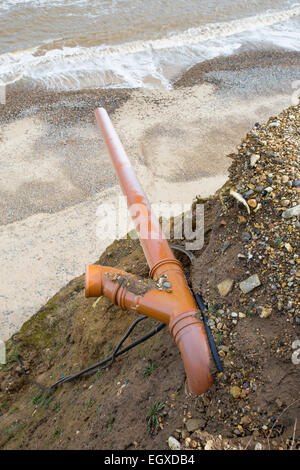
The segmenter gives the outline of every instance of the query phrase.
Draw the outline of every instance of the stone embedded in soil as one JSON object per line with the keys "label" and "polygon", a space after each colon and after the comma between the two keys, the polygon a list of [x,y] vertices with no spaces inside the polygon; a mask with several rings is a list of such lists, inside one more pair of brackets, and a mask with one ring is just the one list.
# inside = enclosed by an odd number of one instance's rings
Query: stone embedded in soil
{"label": "stone embedded in soil", "polygon": [[255,167],[257,162],[260,158],[260,155],[256,154],[252,154],[250,158],[250,163],[251,167]]}
{"label": "stone embedded in soil", "polygon": [[258,310],[260,318],[267,318],[271,315],[272,311],[272,308],[270,307],[258,307]]}
{"label": "stone embedded in soil", "polygon": [[246,416],[248,415],[244,416],[241,419],[241,424],[244,425],[249,425],[251,423],[251,419],[250,416]]}
{"label": "stone embedded in soil", "polygon": [[293,252],[292,247],[290,243],[285,243],[284,245],[286,249],[288,252],[292,252],[292,250]]}
{"label": "stone embedded in soil", "polygon": [[243,216],[242,215],[238,215],[238,223],[241,224],[245,224],[247,223],[247,219]]}
{"label": "stone embedded in soil", "polygon": [[254,208],[252,209],[256,208],[257,204],[257,201],[254,199],[249,199],[248,201],[248,205],[252,208]]}
{"label": "stone embedded in soil", "polygon": [[213,446],[214,444],[213,440],[208,440],[205,445],[204,448],[206,450],[213,450]]}
{"label": "stone embedded in soil", "polygon": [[229,278],[226,279],[217,285],[218,290],[220,295],[223,297],[227,296],[228,294],[232,289],[234,282],[234,280],[233,280]]}
{"label": "stone embedded in soil", "polygon": [[188,419],[186,423],[186,427],[188,431],[189,432],[193,432],[202,427],[205,425],[205,421],[203,419],[199,418],[191,418],[193,419]]}
{"label": "stone embedded in soil", "polygon": [[232,386],[231,388],[230,386],[230,393],[233,397],[233,398],[237,399],[241,397],[242,391],[240,387],[236,386]]}
{"label": "stone embedded in soil", "polygon": [[251,233],[247,232],[243,232],[241,236],[242,240],[242,241],[246,242],[251,240],[252,236]]}
{"label": "stone embedded in soil", "polygon": [[172,436],[170,436],[168,440],[168,444],[170,449],[173,450],[181,450],[181,444]]}
{"label": "stone embedded in soil", "polygon": [[242,292],[246,294],[250,292],[261,285],[261,283],[257,274],[254,274],[239,284],[242,291]]}
{"label": "stone embedded in soil", "polygon": [[300,204],[297,204],[299,205],[293,207],[289,209],[288,209],[282,213],[282,217],[286,219],[292,218],[293,217],[300,216]]}

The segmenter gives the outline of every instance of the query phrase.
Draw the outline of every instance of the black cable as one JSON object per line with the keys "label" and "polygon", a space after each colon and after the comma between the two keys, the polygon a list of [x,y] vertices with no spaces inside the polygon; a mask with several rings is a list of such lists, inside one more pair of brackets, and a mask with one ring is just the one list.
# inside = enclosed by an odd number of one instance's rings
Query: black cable
{"label": "black cable", "polygon": [[121,346],[139,322],[147,318],[147,316],[141,316],[136,319],[131,325],[128,330],[119,343],[115,349],[112,355],[97,363],[89,367],[69,376],[62,378],[48,387],[46,387],[33,380],[30,379],[21,358],[18,354],[17,358],[24,376],[28,383],[33,384],[37,386],[43,391],[51,390],[55,389],[59,385],[71,381],[82,376],[90,375],[94,373],[100,369],[105,369],[111,366],[116,357],[123,354],[138,345],[150,338],[156,334],[164,328],[167,324],[160,323],[154,328],[149,332],[137,340],[133,342],[124,348],[120,350]]}
{"label": "black cable", "polygon": [[37,386],[41,389],[39,390],[46,391],[47,389],[48,388],[31,379],[29,377],[23,363],[20,355],[17,355],[17,359],[19,363],[24,376],[26,381],[30,384],[32,384]]}
{"label": "black cable", "polygon": [[127,332],[120,341],[116,348],[115,349],[112,355],[112,358],[110,363],[107,367],[111,366],[114,361],[115,358],[117,353],[122,345],[128,337],[138,323],[143,320],[147,318],[148,317],[144,315],[136,319],[129,328]]}
{"label": "black cable", "polygon": [[147,316],[141,316],[134,321],[131,325],[128,330],[114,350],[113,354],[107,358],[75,374],[71,374],[71,375],[61,379],[52,385],[51,387],[54,387],[60,384],[81,376],[90,375],[95,372],[95,369],[100,369],[100,367],[107,368],[111,366],[115,358],[118,354],[118,352],[121,346],[139,322],[147,318]]}
{"label": "black cable", "polygon": [[[67,377],[62,379],[51,385],[51,388],[55,388],[60,384],[70,381],[81,376],[91,375],[99,369],[104,369],[110,366],[112,364],[107,364],[107,362],[110,362],[114,355],[111,356],[98,363],[95,364],[75,374],[73,374]],[[115,356],[116,357],[126,352],[145,341],[157,333],[166,326],[164,323],[160,323],[160,324],[148,333],[139,339],[133,342],[132,343],[116,353]]]}
{"label": "black cable", "polygon": [[196,301],[201,311],[203,319],[204,326],[209,343],[213,357],[219,372],[223,372],[223,368],[214,339],[213,335],[210,328],[208,324],[208,320],[205,314],[206,307],[202,297],[200,294],[196,294],[192,291]]}
{"label": "black cable", "polygon": [[195,255],[190,251],[186,249],[179,245],[176,245],[170,244],[171,248],[175,250],[179,251],[187,255],[191,263],[195,259]]}

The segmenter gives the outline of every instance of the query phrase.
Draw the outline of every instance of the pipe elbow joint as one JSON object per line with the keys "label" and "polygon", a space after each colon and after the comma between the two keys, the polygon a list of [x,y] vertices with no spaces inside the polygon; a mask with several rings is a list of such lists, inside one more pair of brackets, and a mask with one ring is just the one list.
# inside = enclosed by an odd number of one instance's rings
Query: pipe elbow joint
{"label": "pipe elbow joint", "polygon": [[99,265],[86,265],[85,270],[85,296],[86,298],[91,297],[100,297],[102,294],[102,270]]}
{"label": "pipe elbow joint", "polygon": [[206,392],[212,386],[213,382],[211,355],[204,328],[202,323],[196,319],[193,312],[186,312],[176,316],[169,322],[169,329],[180,351],[186,373],[188,385],[191,392],[196,395],[200,395]]}
{"label": "pipe elbow joint", "polygon": [[[158,320],[169,324],[169,329],[180,351],[186,373],[189,388],[192,393],[196,395],[200,395],[206,392],[210,388],[213,383],[212,364],[211,354],[203,324],[195,317],[197,311],[191,301],[185,302],[181,302],[180,297],[156,290],[151,290],[143,296],[136,295],[125,287],[109,278],[108,274],[118,275],[134,276],[121,270],[105,266],[93,265],[86,266],[85,287],[85,297],[99,297],[103,295],[124,310],[129,309],[133,309],[141,314],[145,314]],[[184,313],[180,313],[185,308],[189,309]]]}

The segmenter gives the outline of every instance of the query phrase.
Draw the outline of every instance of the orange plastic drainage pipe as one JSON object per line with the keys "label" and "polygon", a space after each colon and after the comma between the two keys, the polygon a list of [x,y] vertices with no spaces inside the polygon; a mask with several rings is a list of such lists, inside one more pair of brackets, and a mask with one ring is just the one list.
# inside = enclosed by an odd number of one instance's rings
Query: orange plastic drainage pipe
{"label": "orange plastic drainage pipe", "polygon": [[150,204],[139,182],[116,132],[108,115],[105,109],[99,107],[95,113],[99,125],[103,135],[104,140],[108,149],[122,190],[127,199],[127,204],[132,216],[149,266],[151,270],[156,264],[164,259],[170,259],[175,260],[173,253],[164,237],[159,224],[155,216],[151,210]]}
{"label": "orange plastic drainage pipe", "polygon": [[212,362],[209,345],[201,317],[193,296],[188,286],[180,263],[175,257],[167,241],[163,235],[160,225],[151,210],[150,204],[138,180],[115,130],[104,108],[98,108],[96,112],[96,117],[101,129],[124,194],[127,198],[127,203],[135,224],[150,270],[150,280],[144,280],[123,271],[109,267],[96,265],[86,266],[86,286],[85,291],[86,297],[98,297],[103,295],[124,310],[134,310],[140,314],[154,318],[169,325],[169,329],[180,351],[184,365],[190,390],[194,394],[199,395],[207,391],[213,383]]}

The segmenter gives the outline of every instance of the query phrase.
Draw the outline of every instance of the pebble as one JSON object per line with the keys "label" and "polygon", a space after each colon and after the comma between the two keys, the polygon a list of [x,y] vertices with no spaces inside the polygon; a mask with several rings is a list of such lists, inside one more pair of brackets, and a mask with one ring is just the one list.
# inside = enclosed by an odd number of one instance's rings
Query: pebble
{"label": "pebble", "polygon": [[251,167],[255,167],[257,162],[260,158],[260,155],[256,154],[252,154],[250,158],[250,163]]}
{"label": "pebble", "polygon": [[257,287],[258,287],[262,284],[261,283],[257,274],[254,274],[245,280],[241,282],[240,283],[239,285],[243,293],[247,294]]}
{"label": "pebble", "polygon": [[255,208],[257,206],[257,202],[256,199],[250,199],[248,200],[248,204],[251,208]]}
{"label": "pebble", "polygon": [[251,418],[248,416],[243,416],[241,419],[241,424],[246,425],[250,424],[251,422]]}
{"label": "pebble", "polygon": [[300,204],[299,204],[295,206],[289,209],[288,209],[282,213],[282,217],[286,219],[292,218],[293,217],[300,216]]}
{"label": "pebble", "polygon": [[173,450],[181,450],[181,445],[177,439],[176,439],[172,436],[170,436],[168,440],[168,444],[170,449]]}
{"label": "pebble", "polygon": [[272,312],[272,308],[270,307],[258,307],[259,314],[260,318],[268,318],[270,316]]}
{"label": "pebble", "polygon": [[292,245],[291,247],[290,243],[285,243],[284,245],[286,249],[288,252],[292,252]]}
{"label": "pebble", "polygon": [[253,190],[251,190],[247,191],[245,194],[244,192],[244,197],[247,199],[251,198],[249,197],[251,196],[255,193],[254,192]]}
{"label": "pebble", "polygon": [[213,440],[208,440],[205,445],[204,448],[204,450],[212,450],[213,448],[213,444],[214,444]]}
{"label": "pebble", "polygon": [[252,236],[250,232],[243,232],[241,237],[242,239],[242,241],[246,242],[251,240]]}
{"label": "pebble", "polygon": [[243,216],[242,215],[238,215],[238,223],[241,224],[245,224],[247,223],[247,219]]}
{"label": "pebble", "polygon": [[231,243],[232,242],[229,241],[225,242],[225,243],[221,249],[222,253],[224,253],[231,244]]}
{"label": "pebble", "polygon": [[188,431],[189,432],[193,432],[200,428],[201,426],[202,428],[205,423],[204,420],[200,418],[191,418],[193,419],[188,419],[186,423],[186,427]]}
{"label": "pebble", "polygon": [[233,398],[237,399],[241,397],[242,392],[241,388],[237,386],[231,386],[230,389],[230,393],[233,397]]}
{"label": "pebble", "polygon": [[271,193],[273,191],[273,187],[271,186],[269,186],[265,188],[264,191],[268,192],[266,193]]}
{"label": "pebble", "polygon": [[217,285],[218,290],[220,295],[223,297],[227,296],[228,294],[232,289],[234,282],[234,280],[233,280],[229,278],[226,279]]}

